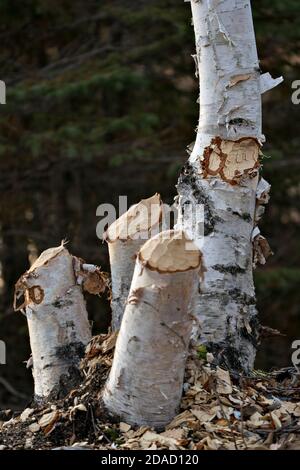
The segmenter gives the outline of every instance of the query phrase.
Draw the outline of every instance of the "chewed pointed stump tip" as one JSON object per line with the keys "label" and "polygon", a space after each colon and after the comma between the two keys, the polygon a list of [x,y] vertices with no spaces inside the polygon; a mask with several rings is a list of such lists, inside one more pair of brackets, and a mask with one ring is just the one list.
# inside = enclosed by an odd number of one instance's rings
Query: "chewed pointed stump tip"
{"label": "chewed pointed stump tip", "polygon": [[87,313],[83,292],[85,286],[97,293],[103,291],[106,278],[99,268],[92,265],[86,265],[78,258],[72,256],[62,243],[61,246],[44,251],[26,273],[22,275],[16,285],[14,308],[25,312],[27,318],[33,362],[34,387],[36,400],[44,399],[53,394],[63,396],[80,379],[79,366],[81,358],[84,354],[85,348],[91,337],[91,329]]}
{"label": "chewed pointed stump tip", "polygon": [[121,323],[129,291],[135,264],[135,257],[146,240],[163,229],[164,219],[164,213],[163,204],[159,194],[156,194],[149,198],[141,200],[138,204],[131,206],[129,210],[109,226],[104,236],[104,238],[108,244],[111,270],[112,294],[111,308],[112,310],[112,328],[114,331],[119,330]]}
{"label": "chewed pointed stump tip", "polygon": [[103,400],[109,412],[130,424],[151,426],[158,429],[162,428],[171,421],[178,411],[181,399],[185,367],[192,327],[192,318],[190,310],[190,301],[198,285],[202,262],[201,253],[181,231],[166,231],[157,235],[145,243],[137,256],[133,278],[120,331],[118,336],[112,368],[103,393]]}

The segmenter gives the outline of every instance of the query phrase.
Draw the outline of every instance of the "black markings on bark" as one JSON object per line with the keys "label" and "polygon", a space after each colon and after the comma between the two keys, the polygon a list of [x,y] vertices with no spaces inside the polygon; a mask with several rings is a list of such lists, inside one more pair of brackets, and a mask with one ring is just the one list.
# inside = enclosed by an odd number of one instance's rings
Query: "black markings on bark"
{"label": "black markings on bark", "polygon": [[[211,342],[205,343],[207,350],[213,354],[215,358],[214,364],[222,366],[238,373],[245,371],[245,366],[249,354],[249,350],[254,346],[256,349],[259,342],[259,321],[257,316],[255,307],[256,301],[255,296],[251,296],[243,292],[239,289],[232,289],[225,293],[216,292],[212,292],[208,295],[214,299],[218,298],[223,306],[232,301],[239,306],[240,314],[236,320],[230,316],[226,318],[226,335],[224,340],[220,343],[215,343]],[[232,320],[236,323],[233,329]]]}
{"label": "black markings on bark", "polygon": [[240,126],[252,127],[253,129],[253,122],[247,120],[243,118],[234,118],[229,121],[229,125],[241,127]]}
{"label": "black markings on bark", "polygon": [[239,289],[235,288],[236,289],[231,289],[224,293],[216,292],[212,292],[204,294],[207,298],[219,299],[222,304],[227,303],[231,300],[235,301],[236,304],[242,304],[243,306],[247,306],[256,305],[256,300],[255,296],[250,296]]}
{"label": "black markings on bark", "polygon": [[241,218],[247,222],[251,222],[252,220],[252,218],[250,214],[248,213],[242,213],[240,216]]}
{"label": "black markings on bark", "polygon": [[61,308],[69,306],[70,306],[74,303],[72,301],[64,298],[58,298],[51,304],[56,308]]}
{"label": "black markings on bark", "polygon": [[221,273],[229,273],[233,275],[237,275],[238,274],[243,273],[247,270],[246,269],[236,265],[218,265],[220,264],[212,266],[212,269]]}
{"label": "black markings on bark", "polygon": [[249,325],[251,329],[251,330],[250,334],[246,327],[241,328],[240,333],[240,335],[244,338],[256,348],[259,344],[259,334],[260,326],[259,321],[257,317],[257,315],[253,315],[249,320]]}
{"label": "black markings on bark", "polygon": [[227,295],[231,298],[240,303],[246,306],[255,305],[256,305],[256,300],[255,296],[250,296],[247,294],[236,288],[237,289],[233,289],[229,290]]}
{"label": "black markings on bark", "polygon": [[235,330],[235,338],[230,334],[227,335],[223,342],[217,343],[209,342],[205,344],[207,351],[212,353],[215,359],[214,364],[224,367],[234,373],[241,373],[245,372],[245,365],[248,355],[248,348],[253,346],[256,348],[259,342],[259,337],[257,333],[259,321],[254,316],[248,321],[253,333],[249,333],[245,327]]}
{"label": "black markings on bark", "polygon": [[70,366],[67,373],[61,376],[59,384],[56,389],[57,390],[54,389],[51,393],[51,395],[56,396],[58,400],[59,399],[64,397],[73,389],[77,388],[80,383],[81,383],[83,378],[81,373],[78,367],[74,366]]}
{"label": "black markings on bark", "polygon": [[[212,207],[212,203],[209,197],[205,193],[201,187],[196,183],[197,179],[194,168],[188,161],[185,166],[181,170],[177,186],[179,194],[184,190],[188,193],[192,193],[194,199],[196,203],[204,206],[204,236],[207,236],[213,232],[215,228],[215,222],[220,220],[213,213]],[[189,203],[194,203],[190,200]],[[188,203],[186,200],[185,204]]]}
{"label": "black markings on bark", "polygon": [[242,213],[240,213],[236,211],[232,211],[232,209],[231,208],[227,208],[227,211],[247,222],[251,222],[252,220],[251,214],[246,212]]}
{"label": "black markings on bark", "polygon": [[[60,399],[64,397],[73,389],[77,387],[81,383],[83,378],[79,368],[79,360],[84,357],[85,351],[85,346],[80,342],[75,342],[68,345],[60,347],[56,349],[56,355],[58,359],[63,359],[68,361],[70,365],[69,365],[67,373],[61,376],[59,384],[53,389],[48,397],[43,397],[35,396],[34,401],[39,404],[53,400]],[[51,365],[47,366],[50,367]]]}
{"label": "black markings on bark", "polygon": [[67,345],[56,348],[56,354],[57,358],[67,360],[70,364],[71,365],[78,365],[78,358],[83,358],[85,353],[85,347],[83,343],[79,342],[75,342]]}
{"label": "black markings on bark", "polygon": [[215,359],[214,361],[214,365],[218,365],[225,368],[230,370],[232,372],[239,372],[243,370],[243,365],[240,356],[239,352],[232,345],[231,347],[231,342],[227,342],[229,338],[227,338],[222,342],[217,343],[209,342],[205,344],[205,345],[208,352],[212,353]]}

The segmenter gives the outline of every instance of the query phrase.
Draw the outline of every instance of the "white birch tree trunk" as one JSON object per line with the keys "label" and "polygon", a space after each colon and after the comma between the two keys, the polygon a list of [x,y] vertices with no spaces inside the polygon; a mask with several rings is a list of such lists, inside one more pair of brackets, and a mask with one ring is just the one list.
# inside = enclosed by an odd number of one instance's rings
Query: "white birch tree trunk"
{"label": "white birch tree trunk", "polygon": [[[91,330],[82,289],[95,293],[101,293],[105,288],[105,281],[99,269],[94,266],[82,264],[82,260],[72,256],[63,245],[44,251],[31,267],[19,280],[16,285],[15,298],[15,310],[25,310],[28,324],[33,363],[34,388],[36,400],[44,399],[53,393],[62,395],[67,392],[75,385],[79,378],[79,363],[85,352],[85,348],[91,337]],[[21,296],[24,300],[21,306],[17,306],[16,302]]]}
{"label": "white birch tree trunk", "polygon": [[184,373],[192,325],[189,307],[190,300],[198,283],[199,272],[201,268],[201,254],[194,245],[186,239],[182,232],[166,231],[154,237],[145,244],[140,251],[136,261],[134,274],[123,320],[117,341],[112,368],[106,385],[103,397],[105,405],[112,414],[131,424],[152,426],[158,428],[165,426],[177,413],[182,393]]}
{"label": "white birch tree trunk", "polygon": [[[196,332],[196,337],[215,353],[218,358],[232,368],[248,372],[253,366],[258,338],[258,325],[252,264],[253,256],[252,239],[260,235],[253,233],[258,217],[257,205],[263,203],[258,189],[261,146],[264,141],[262,130],[261,94],[280,83],[282,79],[273,80],[269,74],[261,75],[258,58],[250,4],[250,0],[191,0],[197,52],[195,57],[197,72],[200,78],[200,114],[196,141],[187,164],[180,176],[178,186],[181,224],[202,251],[207,271],[204,284],[195,299],[194,313],[200,321],[201,328]],[[199,204],[204,204],[204,238],[195,228],[202,220],[190,222],[191,207],[195,208]],[[184,214],[189,207],[189,216]]]}
{"label": "white birch tree trunk", "polygon": [[141,247],[145,241],[162,230],[163,216],[163,206],[159,193],[134,205],[108,228],[104,236],[108,244],[111,270],[112,296],[111,302],[112,316],[112,331],[119,330],[123,316],[133,274],[135,263],[135,258]]}

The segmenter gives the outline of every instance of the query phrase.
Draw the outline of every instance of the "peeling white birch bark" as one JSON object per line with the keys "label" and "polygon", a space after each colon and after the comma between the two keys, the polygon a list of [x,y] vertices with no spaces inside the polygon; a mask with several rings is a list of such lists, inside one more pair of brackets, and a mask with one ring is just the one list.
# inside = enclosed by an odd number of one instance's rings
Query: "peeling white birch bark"
{"label": "peeling white birch bark", "polygon": [[105,389],[103,397],[105,405],[112,414],[131,424],[152,426],[156,428],[161,428],[171,421],[177,413],[181,398],[185,366],[192,327],[192,320],[189,310],[190,300],[198,284],[198,279],[201,268],[201,253],[181,232],[167,231],[161,233],[145,243],[138,255],[126,309],[117,341],[112,368]]}
{"label": "peeling white birch bark", "polygon": [[133,274],[135,263],[135,258],[141,247],[148,239],[162,230],[163,218],[163,206],[159,193],[134,205],[110,226],[104,235],[104,239],[108,242],[111,271],[112,295],[111,305],[112,313],[112,331],[119,330],[123,316]]}
{"label": "peeling white birch bark", "polygon": [[[262,132],[261,94],[280,83],[282,79],[273,80],[269,74],[261,75],[258,58],[250,4],[250,0],[191,0],[197,52],[196,57],[197,74],[200,80],[200,114],[196,141],[187,164],[183,170],[178,183],[179,201],[181,212],[180,223],[202,251],[207,271],[200,295],[195,298],[194,313],[199,319],[202,326],[195,334],[197,339],[204,343],[223,361],[232,368],[248,372],[253,366],[258,338],[258,327],[252,262],[253,258],[252,233],[259,217],[256,198],[256,192],[259,179],[259,164],[260,148],[265,139]],[[204,237],[194,231],[192,235],[188,229],[191,215],[185,217],[186,207],[195,207],[199,204],[204,204]]]}
{"label": "peeling white birch bark", "polygon": [[[72,256],[63,245],[44,251],[31,267],[19,280],[16,285],[15,298],[15,310],[24,310],[27,318],[33,362],[34,389],[36,400],[43,399],[53,393],[65,394],[79,377],[79,363],[84,354],[85,348],[91,337],[91,330],[88,318],[83,292],[84,285],[90,291],[99,293],[105,289],[99,268],[93,267],[97,270],[85,270],[84,265],[78,258]],[[25,298],[21,306],[16,306],[16,300],[21,297]],[[95,288],[98,281],[98,290]]]}

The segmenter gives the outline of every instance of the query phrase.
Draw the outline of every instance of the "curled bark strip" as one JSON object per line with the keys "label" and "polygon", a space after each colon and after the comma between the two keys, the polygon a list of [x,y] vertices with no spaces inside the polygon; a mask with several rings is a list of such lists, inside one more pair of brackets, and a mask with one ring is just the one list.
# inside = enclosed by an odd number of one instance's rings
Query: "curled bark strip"
{"label": "curled bark strip", "polygon": [[86,292],[96,295],[99,295],[106,291],[107,283],[107,278],[103,278],[103,276],[101,272],[97,271],[93,273],[89,273],[89,274],[85,279],[83,283],[83,287]]}
{"label": "curled bark strip", "polygon": [[261,94],[263,94],[268,91],[277,86],[281,84],[284,80],[282,76],[275,79],[273,79],[271,75],[268,72],[261,75],[260,80],[260,88]]}
{"label": "curled bark strip", "polygon": [[257,188],[256,193],[256,198],[258,203],[261,204],[266,204],[269,202],[270,196],[270,192],[271,186],[264,178],[260,178]]}
{"label": "curled bark strip", "polygon": [[201,253],[185,236],[182,232],[169,231],[160,233],[145,243],[139,252],[126,308],[117,341],[112,368],[103,395],[104,402],[110,413],[119,417],[127,423],[161,428],[171,421],[177,413],[181,398],[185,366],[193,321],[190,309],[190,300],[198,285],[199,273],[201,266]]}
{"label": "curled bark strip", "polygon": [[164,217],[163,204],[159,194],[155,195],[147,199],[142,200],[137,204],[132,207],[109,227],[104,237],[108,244],[110,260],[112,284],[112,300],[111,304],[112,314],[112,328],[114,331],[120,328],[121,323],[129,291],[135,264],[135,258],[141,247],[145,242],[149,238],[162,230],[164,222]]}
{"label": "curled bark strip", "polygon": [[222,180],[227,182],[232,185],[238,185],[241,179],[246,176],[253,177],[257,175],[258,168],[260,167],[259,159],[260,145],[256,138],[242,138],[236,141],[228,140],[224,140],[218,137],[212,139],[211,144],[204,149],[203,159],[201,162],[203,177],[206,178],[209,176],[219,176]]}
{"label": "curled bark strip", "polygon": [[268,242],[266,238],[264,237],[259,233],[260,234],[256,235],[253,241],[253,264],[255,268],[258,264],[265,265],[269,257],[273,255],[273,253]]}
{"label": "curled bark strip", "polygon": [[31,303],[38,304],[42,302],[44,296],[44,292],[39,286],[35,286],[28,288],[19,280],[15,286],[13,306],[15,312],[20,311],[24,313],[27,306]]}
{"label": "curled bark strip", "polygon": [[101,271],[101,268],[95,265],[86,263],[82,260],[74,257],[74,261],[73,262],[74,266],[74,270],[77,280],[77,284],[82,285],[84,291],[94,295],[100,295],[104,293],[109,287],[109,277],[107,273]]}
{"label": "curled bark strip", "polygon": [[270,197],[270,191],[271,187],[269,183],[265,180],[262,178],[260,178],[257,188],[256,193],[256,197],[255,218],[255,223],[257,224],[261,219],[265,211],[265,205],[268,204]]}
{"label": "curled bark strip", "polygon": [[[254,269],[258,264],[264,265],[270,256],[274,255],[273,254],[268,242],[260,233],[258,226],[256,225],[253,231],[252,235],[253,249],[253,265]],[[265,211],[265,205],[269,202],[270,196],[270,192],[271,186],[267,181],[260,177],[257,187],[256,194],[256,200],[255,215],[254,220],[256,224],[260,221]]]}

